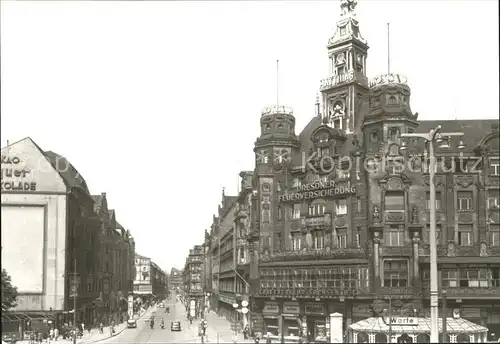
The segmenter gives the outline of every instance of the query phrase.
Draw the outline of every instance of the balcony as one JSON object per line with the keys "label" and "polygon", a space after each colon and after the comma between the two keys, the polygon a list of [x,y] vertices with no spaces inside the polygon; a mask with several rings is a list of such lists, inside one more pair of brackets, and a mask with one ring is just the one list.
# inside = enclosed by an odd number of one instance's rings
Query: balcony
{"label": "balcony", "polygon": [[270,262],[293,261],[321,260],[340,259],[362,259],[367,258],[367,252],[362,248],[339,248],[333,249],[329,252],[324,249],[319,250],[307,251],[287,251],[283,252],[273,253],[267,257],[261,257],[261,262]]}
{"label": "balcony", "polygon": [[294,298],[311,299],[309,298],[318,299],[336,299],[342,297],[349,299],[355,298],[358,296],[369,296],[373,294],[369,288],[354,288],[344,289],[340,288],[338,289],[330,287],[290,287],[288,288],[261,288],[259,292],[260,296],[283,298],[287,299]]}
{"label": "balcony", "polygon": [[[471,246],[461,246],[457,245],[450,241],[448,245],[437,245],[437,253],[438,257],[469,257],[492,256],[500,256],[500,247],[493,247],[480,244],[475,245]],[[426,244],[427,245],[422,245],[419,249],[419,257],[425,257],[430,256],[430,245]]]}
{"label": "balcony", "polygon": [[[496,280],[494,286],[478,288],[466,287],[440,287],[441,291],[446,291],[447,297],[452,298],[465,299],[470,298],[485,298],[498,297],[500,294],[500,285],[498,280]],[[430,297],[430,291],[429,287],[425,287],[421,289],[424,297]]]}
{"label": "balcony", "polygon": [[382,296],[388,295],[407,296],[412,296],[421,295],[421,291],[419,287],[418,286],[402,287],[386,287],[382,286],[376,291],[375,295]]}

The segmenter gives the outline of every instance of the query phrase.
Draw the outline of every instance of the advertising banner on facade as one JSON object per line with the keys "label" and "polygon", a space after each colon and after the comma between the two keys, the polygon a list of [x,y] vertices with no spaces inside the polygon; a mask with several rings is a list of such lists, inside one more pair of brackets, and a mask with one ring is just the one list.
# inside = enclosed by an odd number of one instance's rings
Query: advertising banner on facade
{"label": "advertising banner on facade", "polygon": [[133,310],[133,295],[129,295],[128,298],[128,316],[129,318],[133,318],[134,313]]}
{"label": "advertising banner on facade", "polygon": [[77,274],[73,274],[71,275],[70,276],[70,286],[69,297],[72,298],[77,298],[80,285],[80,276]]}

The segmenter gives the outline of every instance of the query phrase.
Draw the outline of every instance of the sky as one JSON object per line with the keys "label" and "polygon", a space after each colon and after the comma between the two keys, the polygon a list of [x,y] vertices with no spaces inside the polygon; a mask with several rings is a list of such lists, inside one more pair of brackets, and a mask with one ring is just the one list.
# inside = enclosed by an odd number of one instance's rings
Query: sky
{"label": "sky", "polygon": [[[134,234],[137,252],[150,257],[166,271],[174,266],[182,268],[190,247],[201,243],[221,200],[222,188],[226,187],[226,194],[236,195],[240,170],[252,170],[254,166],[253,144],[260,132],[259,118],[262,107],[276,103],[277,77],[276,60],[279,60],[279,102],[295,109],[297,135],[314,114],[314,104],[320,80],[328,76],[327,40],[331,37],[340,14],[340,1],[203,1],[49,2],[1,1],[1,146],[30,136],[43,150],[52,150],[68,158],[85,179],[92,194],[107,193],[109,208],[115,209],[117,220]],[[494,0],[394,1],[360,0],[356,9],[361,32],[369,45],[367,72],[370,77],[387,72],[387,23],[390,23],[390,48],[391,72],[405,75],[412,90],[411,106],[421,119],[451,119],[498,118],[499,89],[498,49],[498,2]]]}

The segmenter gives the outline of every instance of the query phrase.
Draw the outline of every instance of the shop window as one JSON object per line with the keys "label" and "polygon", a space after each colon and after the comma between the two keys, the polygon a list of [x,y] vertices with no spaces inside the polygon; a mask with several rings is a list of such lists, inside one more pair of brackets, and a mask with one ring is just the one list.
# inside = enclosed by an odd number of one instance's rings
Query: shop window
{"label": "shop window", "polygon": [[295,219],[300,219],[300,212],[301,204],[293,204],[293,209],[292,218]]}
{"label": "shop window", "polygon": [[268,317],[264,317],[264,327],[266,335],[278,336],[279,334],[279,328],[278,319],[276,318],[277,319],[272,318],[272,319]]}
{"label": "shop window", "polygon": [[284,336],[287,337],[287,336],[300,337],[301,335],[301,329],[299,328],[297,319],[294,317],[284,317],[283,327],[284,331]]}
{"label": "shop window", "polygon": [[458,229],[458,244],[461,246],[472,246],[473,242],[473,225],[471,224],[459,224]]}
{"label": "shop window", "polygon": [[336,202],[336,215],[346,215],[347,213],[347,200],[345,199],[338,199]]}
{"label": "shop window", "polygon": [[407,287],[408,277],[408,262],[405,260],[389,260],[384,262],[384,287],[392,288]]}
{"label": "shop window", "polygon": [[[441,208],[442,203],[441,198],[441,192],[436,192],[435,202],[435,206],[436,210],[440,210],[442,207]],[[431,207],[430,196],[430,192],[427,192],[426,195],[426,209],[430,209]]]}
{"label": "shop window", "polygon": [[472,210],[473,191],[460,191],[458,193],[457,191],[457,196],[458,210]]}
{"label": "shop window", "polygon": [[500,190],[496,189],[497,190],[488,190],[488,209],[499,209],[500,207]]}
{"label": "shop window", "polygon": [[404,244],[404,227],[401,227],[397,225],[391,225],[391,226],[385,229],[384,232],[384,242],[385,246],[393,247],[398,246],[403,246]]}
{"label": "shop window", "polygon": [[390,211],[405,211],[404,192],[394,191],[393,191],[387,191],[385,194],[385,210]]}
{"label": "shop window", "polygon": [[[430,235],[430,224],[427,224],[425,230],[423,234],[423,240],[427,243],[429,243]],[[439,244],[441,239],[441,224],[436,224],[436,244]]]}
{"label": "shop window", "polygon": [[369,338],[368,334],[363,332],[359,332],[358,334],[357,332],[357,343],[369,343]]}
{"label": "shop window", "polygon": [[490,245],[493,246],[497,247],[500,246],[500,225],[496,224],[494,225],[490,225],[489,234],[490,232]]}
{"label": "shop window", "polygon": [[456,338],[456,342],[459,343],[470,343],[470,335],[465,333],[460,333]]}
{"label": "shop window", "polygon": [[347,230],[345,229],[337,229],[337,242],[338,248],[347,248]]}

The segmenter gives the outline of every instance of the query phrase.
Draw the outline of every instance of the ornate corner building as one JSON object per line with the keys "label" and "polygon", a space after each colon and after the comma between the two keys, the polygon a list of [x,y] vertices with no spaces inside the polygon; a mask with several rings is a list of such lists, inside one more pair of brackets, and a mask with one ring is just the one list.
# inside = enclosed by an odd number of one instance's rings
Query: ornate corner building
{"label": "ornate corner building", "polygon": [[391,294],[393,314],[418,313],[423,316],[429,314],[429,193],[428,156],[423,142],[409,141],[407,151],[400,150],[402,133],[426,132],[440,124],[445,132],[464,132],[465,150],[454,149],[451,140],[437,149],[436,195],[439,278],[440,292],[447,291],[449,312],[489,327],[491,331],[500,332],[500,294],[499,120],[422,121],[410,108],[411,90],[405,77],[398,74],[381,75],[369,82],[366,73],[367,43],[362,37],[352,2],[341,1],[342,13],[327,47],[331,74],[320,83],[321,96],[316,100],[316,113],[299,135],[295,135],[295,119],[292,109],[279,105],[264,109],[260,117],[261,132],[254,146],[255,172],[241,175],[244,182],[238,201],[235,224],[236,232],[237,268],[250,284],[250,320],[254,330],[289,339],[297,338],[305,333],[316,341],[329,341],[329,314],[343,313],[344,326],[369,317],[387,307],[387,296]]}

